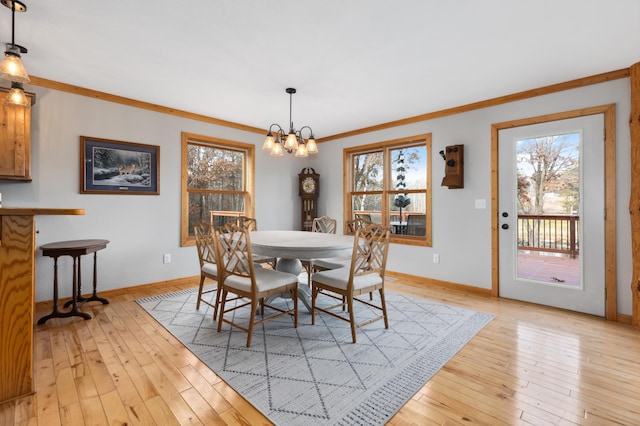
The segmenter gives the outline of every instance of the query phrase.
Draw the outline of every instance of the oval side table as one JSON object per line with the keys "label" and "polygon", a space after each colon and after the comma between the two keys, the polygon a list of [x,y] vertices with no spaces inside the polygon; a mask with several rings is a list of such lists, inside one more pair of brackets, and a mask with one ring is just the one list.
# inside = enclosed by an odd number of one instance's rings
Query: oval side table
{"label": "oval side table", "polygon": [[[104,304],[109,304],[108,300],[97,295],[97,251],[104,249],[109,242],[108,240],[100,239],[88,239],[86,240],[77,240],[57,242],[45,244],[40,247],[44,256],[48,256],[54,258],[53,310],[50,314],[40,318],[37,324],[43,324],[48,320],[52,318],[61,318],[74,316],[78,316],[86,320],[92,317],[87,313],[81,312],[78,308],[79,304],[90,301],[99,301]],[[73,259],[73,270],[72,299],[64,304],[65,308],[71,306],[70,311],[60,311],[58,305],[58,268],[57,264],[59,256],[71,256]],[[82,296],[81,289],[81,256],[91,253],[94,253],[93,274],[93,292],[92,296],[86,298]]]}

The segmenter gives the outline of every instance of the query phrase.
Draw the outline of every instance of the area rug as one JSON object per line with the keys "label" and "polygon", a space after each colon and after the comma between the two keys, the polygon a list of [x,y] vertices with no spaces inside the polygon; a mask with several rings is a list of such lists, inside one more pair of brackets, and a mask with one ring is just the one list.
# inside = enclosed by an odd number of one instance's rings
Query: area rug
{"label": "area rug", "polygon": [[[454,355],[493,319],[493,315],[466,310],[403,294],[386,292],[390,328],[385,330],[383,320],[372,323],[357,331],[357,344],[352,344],[349,324],[325,314],[316,314],[316,325],[311,325],[311,315],[300,302],[298,328],[293,328],[293,318],[282,317],[255,328],[251,348],[246,348],[246,333],[225,324],[221,332],[217,333],[217,323],[212,320],[212,308],[204,304],[196,311],[197,290],[193,289],[137,300],[141,306],[225,381],[276,425],[383,425]],[[359,306],[355,315],[360,319],[372,315],[368,307]],[[238,309],[235,316],[247,317],[248,310]],[[291,300],[280,299],[275,303],[292,304]]]}

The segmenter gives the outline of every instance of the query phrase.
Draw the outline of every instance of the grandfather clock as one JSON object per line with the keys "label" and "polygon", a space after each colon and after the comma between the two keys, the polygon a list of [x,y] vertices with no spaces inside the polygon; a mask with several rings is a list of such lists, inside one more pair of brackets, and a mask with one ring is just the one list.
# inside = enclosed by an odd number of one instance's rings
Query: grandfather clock
{"label": "grandfather clock", "polygon": [[317,200],[319,192],[319,174],[317,174],[313,168],[308,167],[303,169],[299,175],[299,194],[301,198],[301,229],[304,231],[311,231],[313,222],[317,215]]}

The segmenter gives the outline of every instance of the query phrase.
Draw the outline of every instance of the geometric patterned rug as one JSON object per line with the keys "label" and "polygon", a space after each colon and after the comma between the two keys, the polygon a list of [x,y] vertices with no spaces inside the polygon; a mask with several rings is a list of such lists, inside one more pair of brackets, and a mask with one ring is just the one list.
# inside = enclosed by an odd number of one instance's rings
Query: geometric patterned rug
{"label": "geometric patterned rug", "polygon": [[[217,333],[217,323],[212,320],[213,309],[204,304],[196,311],[197,288],[136,300],[142,307],[226,382],[276,425],[383,425],[452,357],[476,334],[493,319],[493,315],[480,313],[394,292],[385,291],[390,327],[385,330],[383,321],[377,321],[357,330],[357,344],[352,344],[349,324],[318,312],[315,325],[311,325],[311,315],[300,302],[298,328],[293,328],[293,318],[286,316],[256,327],[250,348],[246,348],[246,333],[225,324],[221,332]],[[361,319],[372,314],[367,307],[359,306],[355,315]],[[247,311],[237,310],[235,316],[247,317]],[[291,300],[279,299],[274,303],[290,304]]]}

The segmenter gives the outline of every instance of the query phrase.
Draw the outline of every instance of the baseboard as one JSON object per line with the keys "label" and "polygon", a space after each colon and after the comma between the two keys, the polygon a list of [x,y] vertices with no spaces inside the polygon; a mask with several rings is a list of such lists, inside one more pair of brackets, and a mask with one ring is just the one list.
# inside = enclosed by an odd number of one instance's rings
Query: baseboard
{"label": "baseboard", "polygon": [[441,287],[482,296],[491,297],[491,290],[462,284],[438,280],[426,277],[407,274],[398,272],[386,271],[385,277],[390,277],[417,284]]}
{"label": "baseboard", "polygon": [[[185,277],[176,279],[138,285],[102,291],[98,290],[99,296],[108,299],[111,297],[117,297],[123,299],[128,299],[132,300],[149,295],[161,294],[197,286],[199,282],[200,276]],[[41,309],[46,310],[52,308],[53,300],[36,302],[36,310]],[[59,306],[62,306],[66,301],[72,299],[69,297],[59,299]]]}
{"label": "baseboard", "polygon": [[631,325],[632,323],[632,315],[618,314],[616,316],[616,322],[624,324]]}

